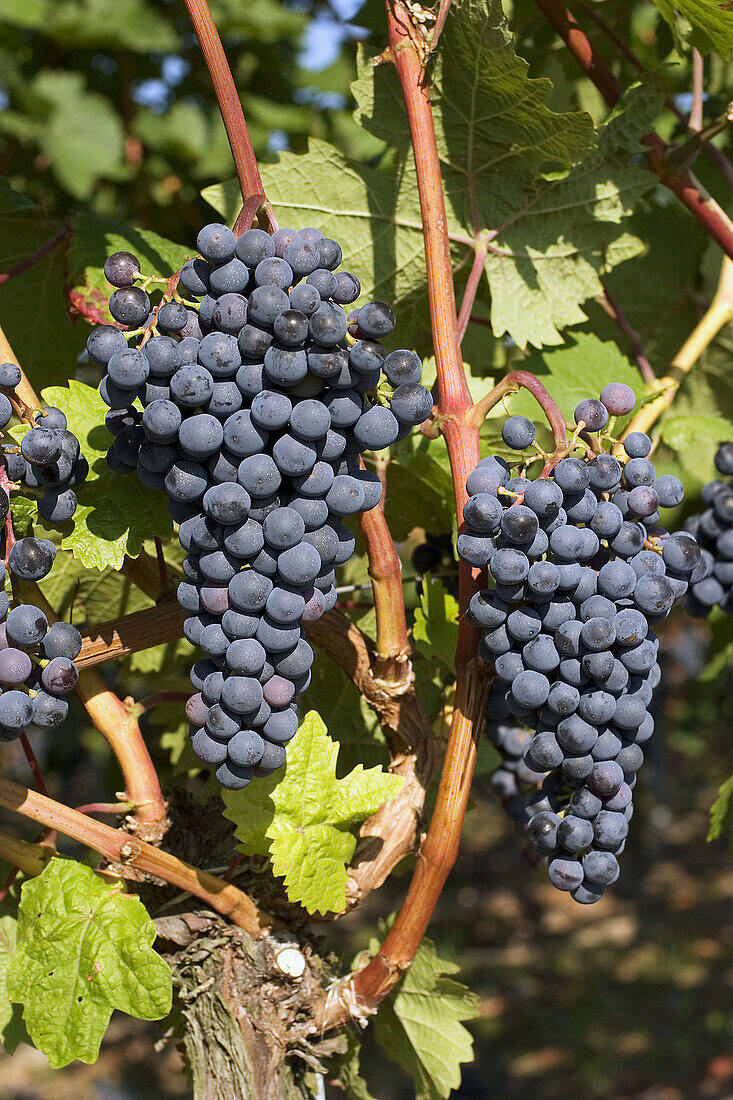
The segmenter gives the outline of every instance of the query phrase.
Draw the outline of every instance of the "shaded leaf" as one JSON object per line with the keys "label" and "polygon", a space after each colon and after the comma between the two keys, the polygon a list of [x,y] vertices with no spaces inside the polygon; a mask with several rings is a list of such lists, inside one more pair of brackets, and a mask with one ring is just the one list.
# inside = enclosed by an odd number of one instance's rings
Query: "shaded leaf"
{"label": "shaded leaf", "polygon": [[656,6],[673,31],[679,48],[694,47],[704,54],[714,51],[725,61],[729,60],[733,44],[733,22],[729,6],[719,0],[653,0]]}
{"label": "shaded leaf", "polygon": [[78,506],[68,532],[63,535],[62,548],[70,550],[87,568],[103,569],[108,566],[119,570],[126,555],[137,556],[145,539],[156,535],[169,539],[172,528],[164,494],[151,492],[140,483],[135,474],[125,476],[112,473],[105,458],[110,438],[104,424],[104,417],[107,410],[97,390],[71,379],[68,387],[52,387],[43,391],[44,401],[62,409],[66,415],[70,430],[77,436],[90,467],[88,480],[77,489]]}
{"label": "shaded leaf", "polygon": [[412,633],[420,651],[428,657],[437,657],[450,669],[454,669],[454,661],[458,635],[459,604],[457,600],[446,591],[440,579],[428,576],[424,577],[421,598],[421,606],[415,611],[415,620]]}
{"label": "shaded leaf", "polygon": [[176,244],[149,230],[135,228],[122,222],[85,213],[79,213],[73,220],[73,232],[68,257],[70,295],[73,305],[92,321],[107,323],[111,321],[106,302],[114,289],[106,281],[103,271],[105,261],[110,254],[120,250],[133,252],[139,259],[144,274],[167,278],[180,268],[187,258],[195,254],[195,249]]}

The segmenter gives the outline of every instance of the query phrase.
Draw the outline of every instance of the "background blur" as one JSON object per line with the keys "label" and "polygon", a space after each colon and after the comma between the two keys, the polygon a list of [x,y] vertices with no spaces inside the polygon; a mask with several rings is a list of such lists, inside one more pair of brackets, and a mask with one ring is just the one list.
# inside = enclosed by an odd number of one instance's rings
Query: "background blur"
{"label": "background blur", "polygon": [[[476,780],[461,855],[430,930],[442,953],[460,963],[462,979],[481,997],[481,1017],[474,1025],[476,1062],[465,1068],[460,1097],[686,1100],[733,1097],[733,926],[733,870],[722,841],[706,844],[709,806],[733,766],[731,735],[733,697],[726,650],[730,626],[718,623],[712,652],[710,630],[679,615],[664,628],[666,694],[658,697],[658,729],[640,779],[638,805],[618,887],[599,905],[585,910],[551,888],[524,864],[520,845],[489,788],[489,764]],[[211,210],[198,195],[203,187],[232,175],[230,154],[208,77],[181,3],[163,0],[0,0],[0,175],[43,207],[55,223],[82,209],[151,229],[188,246]],[[258,157],[275,161],[279,150],[304,151],[309,135],[331,141],[354,159],[378,165],[382,146],[352,122],[350,90],[357,42],[384,46],[380,3],[257,0],[218,0],[211,5],[232,65]],[[686,216],[661,206],[634,215],[655,247],[608,280],[625,291],[629,312],[659,373],[704,310],[717,274],[717,260]],[[157,1028],[116,1016],[97,1065],[50,1071],[42,1054],[23,1045],[0,1065],[0,1100],[173,1100],[191,1095],[175,1050],[154,1053]],[[605,112],[593,87],[578,74],[527,0],[517,0],[518,48],[537,74],[554,79],[553,107],[586,109],[598,120]],[[604,16],[652,70],[665,66],[666,85],[681,111],[689,107],[690,70],[650,3],[603,4]],[[85,802],[114,780],[108,754],[78,713],[73,739],[46,745],[45,769],[54,794],[73,805]],[[376,762],[383,751],[352,690],[336,671],[320,666],[309,705],[327,698],[352,761]],[[329,930],[325,944],[347,961],[364,947],[378,920],[399,904],[406,881],[397,876],[361,910]],[[83,576],[74,589],[79,613],[97,621],[147,604],[123,578],[96,585]],[[65,326],[63,344],[81,351],[87,332],[23,291],[23,276],[13,282],[13,315],[52,346],[53,327]],[[407,1078],[367,1044],[362,1064],[377,1100],[406,1100],[414,1094]],[[147,730],[163,774],[179,769],[183,737],[172,711],[159,710]],[[489,373],[498,356],[511,357],[483,327],[469,339],[478,373]],[[136,692],[149,665],[141,655],[107,674],[122,694]],[[722,333],[701,368],[715,378],[730,368],[731,333]],[[707,83],[712,101],[733,87],[731,68],[712,58]],[[417,600],[410,553],[425,531],[401,531],[409,602]],[[37,245],[4,237],[0,270],[5,270]],[[63,278],[65,255],[59,249],[44,263],[49,286]],[[594,308],[587,327],[605,338],[618,337],[604,313]],[[4,745],[2,769],[23,782],[25,763]],[[635,77],[632,65],[616,58],[615,69],[626,84]],[[354,559],[350,580],[359,585],[366,577],[363,559]],[[591,35],[610,61],[609,42],[594,31]],[[669,110],[660,123],[670,133],[677,122]],[[444,516],[427,533],[448,535]],[[354,604],[369,597],[357,589]]]}

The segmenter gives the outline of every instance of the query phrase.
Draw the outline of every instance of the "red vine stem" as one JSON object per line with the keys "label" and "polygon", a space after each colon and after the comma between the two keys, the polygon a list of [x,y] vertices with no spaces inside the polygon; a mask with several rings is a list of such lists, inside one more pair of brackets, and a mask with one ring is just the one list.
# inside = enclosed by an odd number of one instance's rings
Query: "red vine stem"
{"label": "red vine stem", "polygon": [[272,232],[278,227],[271,204],[264,198],[264,189],[240,100],[222,43],[206,0],[184,0],[185,5],[209,72],[230,145],[245,207],[252,196],[263,195],[263,200],[258,208],[264,209]]}
{"label": "red vine stem", "polygon": [[459,340],[463,339],[470,319],[478,288],[483,272],[487,254],[487,245],[483,240],[477,239],[475,247],[475,255],[464,292],[457,323]]}
{"label": "red vine stem", "polygon": [[370,1013],[399,981],[409,967],[424,935],[436,904],[457,857],[462,823],[465,815],[474,768],[477,743],[483,729],[483,717],[491,679],[484,664],[475,657],[459,675],[451,731],[435,806],[428,831],[421,847],[416,868],[405,899],[393,926],[379,950],[362,969],[344,979],[314,1011],[318,1031],[340,1026],[351,1016]]}
{"label": "red vine stem", "polygon": [[[410,130],[416,169],[425,250],[431,323],[437,370],[438,422],[445,439],[451,465],[457,515],[461,515],[467,497],[465,487],[467,478],[480,459],[478,429],[466,423],[465,417],[472,404],[462,358],[442,177],[429,92],[422,60],[423,46],[412,23],[408,8],[399,0],[387,0],[387,14],[391,54],[402,89]],[[476,652],[478,632],[461,617],[455,666],[460,670]],[[459,598],[464,608],[479,585],[479,574],[461,562],[459,570]]]}
{"label": "red vine stem", "polygon": [[120,867],[114,868],[124,877],[126,867],[157,877],[206,901],[211,907],[254,936],[261,936],[272,920],[257,909],[254,904],[242,891],[207,872],[197,869],[174,856],[126,832],[112,828],[50,798],[0,777],[0,805],[72,838],[98,852]]}
{"label": "red vine stem", "polygon": [[633,327],[619,305],[605,287],[600,296],[596,299],[601,307],[616,323],[629,344],[640,373],[644,381],[653,384],[657,381],[654,370],[644,352],[639,335]]}
{"label": "red vine stem", "polygon": [[[583,11],[614,44],[640,73],[645,72],[643,64],[626,42],[603,20],[594,7],[581,2],[579,6]],[[730,187],[733,188],[733,166],[727,156],[723,152],[710,142],[704,142],[704,148],[706,152],[714,162]],[[665,101],[667,108],[673,112],[682,123],[687,122],[686,117],[669,96]]]}
{"label": "red vine stem", "polygon": [[25,732],[23,732],[20,737],[20,741],[35,781],[38,791],[46,796],[49,793],[36,756]]}
{"label": "red vine stem", "polygon": [[[650,133],[641,140],[648,147],[647,162],[660,181],[672,191],[717,242],[727,255],[733,259],[733,222],[714,199],[703,191],[689,172],[679,175],[670,175],[664,159],[669,146],[655,133]],[[614,106],[622,96],[623,87],[593,46],[569,9],[559,0],[535,0],[538,6],[609,105]]]}
{"label": "red vine stem", "polygon": [[552,430],[555,443],[557,448],[565,447],[567,435],[565,420],[558,406],[541,382],[531,372],[516,370],[508,373],[495,387],[473,406],[466,418],[468,423],[478,431],[489,411],[493,408],[507,395],[516,392],[521,388],[527,389],[537,401],[544,411]]}

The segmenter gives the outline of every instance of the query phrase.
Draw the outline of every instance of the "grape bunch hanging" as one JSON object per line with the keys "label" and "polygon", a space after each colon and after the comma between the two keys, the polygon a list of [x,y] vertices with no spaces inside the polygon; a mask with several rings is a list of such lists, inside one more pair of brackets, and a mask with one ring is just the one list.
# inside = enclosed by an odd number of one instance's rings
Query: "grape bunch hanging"
{"label": "grape bunch hanging", "polygon": [[[20,448],[12,441],[2,443],[3,484],[0,490],[0,517],[4,523],[0,575],[0,741],[9,742],[36,730],[57,728],[68,714],[69,706],[65,698],[76,686],[79,675],[75,660],[81,650],[82,636],[72,624],[61,621],[49,625],[43,610],[22,600],[22,584],[40,581],[50,573],[57,552],[53,541],[32,536],[15,539],[11,518],[9,490],[20,489],[37,498],[40,516],[50,524],[63,523],[72,517],[77,504],[74,488],[87,477],[88,465],[75,435],[68,428],[64,412],[51,406],[33,413],[12,395],[22,379],[17,364],[2,363],[0,371],[0,407],[0,430],[8,426],[14,411],[26,419],[31,429],[22,436]],[[12,580],[12,600],[4,587],[7,580]]]}
{"label": "grape bunch hanging", "polygon": [[394,444],[430,415],[433,397],[423,385],[421,360],[409,350],[386,351],[381,341],[391,334],[396,319],[389,305],[372,301],[347,315],[343,308],[357,300],[362,288],[353,273],[340,271],[341,247],[316,229],[245,230],[238,238],[225,225],[209,224],[197,236],[198,255],[180,270],[180,294],[153,305],[136,256],[118,252],[108,259],[104,272],[115,289],[109,303],[112,317],[129,331],[110,326],[97,327],[86,342],[90,357],[106,369],[99,390],[110,410],[105,421],[114,437],[107,459],[113,471],[137,475],[149,489],[165,491],[186,557],[177,598],[187,613],[185,635],[204,655],[190,671],[194,692],[187,705],[193,749],[226,788],[237,789],[281,766],[297,726],[297,699],[309,686],[313,656],[302,627],[336,605],[335,568],[349,560],[356,543],[344,520],[379,504],[382,483],[360,463],[360,454]]}
{"label": "grape bunch hanging", "polygon": [[[707,566],[692,534],[669,534],[659,523],[659,509],[678,506],[685,495],[680,480],[670,475],[658,476],[650,459],[651,441],[645,433],[631,432],[620,448],[607,429],[609,417],[630,414],[635,400],[631,388],[615,382],[604,389],[600,398],[583,400],[574,411],[577,427],[566,456],[533,481],[524,476],[528,463],[523,455],[518,476],[502,458],[488,457],[469,475],[458,552],[464,562],[487,569],[490,586],[472,597],[465,614],[483,632],[478,653],[496,671],[487,706],[487,734],[504,758],[492,781],[517,829],[548,862],[549,882],[585,905],[596,902],[616,879],[633,811],[632,793],[654,723],[649,707],[660,678],[657,639],[652,628],[668,616],[675,602],[702,578]],[[504,423],[503,440],[511,448],[523,451],[534,443],[535,428],[528,418],[513,416]]]}
{"label": "grape bunch hanging", "polygon": [[[685,523],[685,529],[695,537],[701,547],[704,569],[691,585],[686,600],[687,610],[696,617],[706,617],[716,604],[727,613],[733,612],[733,486],[730,481],[717,479],[707,483],[702,490],[702,501],[707,506],[702,513],[691,516]],[[718,472],[729,479],[733,476],[733,443],[722,443],[715,454],[715,465]]]}

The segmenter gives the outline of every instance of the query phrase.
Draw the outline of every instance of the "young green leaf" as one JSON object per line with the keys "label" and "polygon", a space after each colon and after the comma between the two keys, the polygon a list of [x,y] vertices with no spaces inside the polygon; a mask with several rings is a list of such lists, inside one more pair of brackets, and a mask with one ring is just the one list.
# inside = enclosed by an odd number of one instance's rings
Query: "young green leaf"
{"label": "young green leaf", "polygon": [[461,1081],[460,1064],[473,1060],[473,1039],[461,1021],[473,1019],[478,1015],[479,998],[460,983],[444,975],[456,973],[460,967],[438,956],[434,943],[426,938],[422,943],[409,970],[397,989],[380,1007],[375,1020],[375,1037],[391,1058],[412,1076],[415,1087],[416,1100],[445,1100]]}
{"label": "young green leaf", "polygon": [[733,774],[720,786],[717,798],[711,806],[709,826],[707,840],[711,841],[719,838],[724,834],[729,834],[733,838]]}
{"label": "young green leaf", "polygon": [[7,982],[7,974],[9,962],[15,950],[18,923],[16,917],[8,913],[0,917],[0,1037],[4,1038],[5,1030],[13,1016],[13,1005],[8,995]]}
{"label": "young green leaf", "polygon": [[418,649],[428,657],[437,657],[450,669],[454,669],[454,659],[458,635],[459,603],[444,587],[440,579],[426,576],[423,581],[423,588],[420,607],[416,609],[413,636],[418,645]]}
{"label": "young green leaf", "polygon": [[298,733],[288,748],[288,763],[272,776],[259,780],[241,792],[224,791],[225,814],[235,825],[240,850],[247,854],[269,854],[274,874],[283,877],[288,897],[311,913],[341,912],[345,907],[346,866],[354,853],[356,838],[350,829],[396,795],[404,782],[401,777],[386,774],[378,767],[364,769],[360,764],[340,780],[336,775],[338,745],[332,741],[322,720],[316,712],[310,710],[301,721]]}
{"label": "young green leaf", "polygon": [[16,947],[7,969],[7,990],[12,1001],[23,1004],[23,1017],[33,1042],[47,1057],[52,1067],[59,1068],[76,1059],[89,1063],[96,1060],[111,1014],[116,1009],[145,1020],[160,1019],[171,1010],[172,984],[170,968],[152,949],[156,931],[139,898],[123,894],[119,885],[107,885],[87,866],[67,859],[53,859],[37,878],[26,881],[21,892]]}

